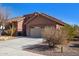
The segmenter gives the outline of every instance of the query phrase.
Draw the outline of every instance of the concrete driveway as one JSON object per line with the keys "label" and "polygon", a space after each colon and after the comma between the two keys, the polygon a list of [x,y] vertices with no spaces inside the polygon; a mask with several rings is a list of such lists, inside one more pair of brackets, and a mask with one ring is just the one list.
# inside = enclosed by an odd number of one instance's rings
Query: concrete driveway
{"label": "concrete driveway", "polygon": [[4,41],[0,41],[0,56],[41,56],[43,55],[32,53],[33,52],[23,51],[24,46],[29,47],[27,46],[32,45],[42,42],[42,39],[40,38],[27,38],[21,37],[17,37],[16,39]]}

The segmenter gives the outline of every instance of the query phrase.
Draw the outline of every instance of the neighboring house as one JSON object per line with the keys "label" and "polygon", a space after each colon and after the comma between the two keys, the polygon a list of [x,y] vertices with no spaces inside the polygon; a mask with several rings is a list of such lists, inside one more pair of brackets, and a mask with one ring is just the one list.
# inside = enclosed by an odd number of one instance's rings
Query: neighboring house
{"label": "neighboring house", "polygon": [[64,22],[61,21],[53,17],[47,15],[43,13],[40,13],[36,12],[32,14],[25,15],[22,17],[18,17],[11,20],[15,21],[13,20],[17,21],[17,26],[16,24],[17,30],[17,34],[25,36],[34,37],[40,37],[43,35],[41,33],[43,29],[47,26],[52,27],[58,29],[62,26],[64,26]]}

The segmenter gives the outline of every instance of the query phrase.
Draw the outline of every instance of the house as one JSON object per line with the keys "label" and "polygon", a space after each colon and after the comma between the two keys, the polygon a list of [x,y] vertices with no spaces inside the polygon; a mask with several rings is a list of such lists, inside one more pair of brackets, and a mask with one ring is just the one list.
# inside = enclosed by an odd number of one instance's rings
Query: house
{"label": "house", "polygon": [[40,13],[36,12],[34,13],[25,15],[21,17],[13,18],[12,20],[18,21],[17,22],[17,26],[16,24],[17,29],[16,34],[25,36],[34,37],[42,37],[42,34],[41,33],[43,29],[47,26],[54,27],[55,28],[59,28],[63,26],[64,26],[65,23],[59,20],[54,17],[49,16],[43,13]]}

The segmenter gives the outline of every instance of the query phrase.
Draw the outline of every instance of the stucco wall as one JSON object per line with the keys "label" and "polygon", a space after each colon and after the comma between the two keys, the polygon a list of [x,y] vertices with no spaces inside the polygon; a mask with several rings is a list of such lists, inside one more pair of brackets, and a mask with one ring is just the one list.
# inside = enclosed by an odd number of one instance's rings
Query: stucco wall
{"label": "stucco wall", "polygon": [[23,20],[22,20],[18,22],[17,27],[17,31],[22,31]]}
{"label": "stucco wall", "polygon": [[56,29],[60,29],[62,26],[58,24],[56,24]]}
{"label": "stucco wall", "polygon": [[41,26],[39,27],[46,26],[55,26],[56,24],[52,21],[47,18],[46,18],[42,16],[39,16],[29,22],[27,25],[28,26]]}
{"label": "stucco wall", "polygon": [[[27,36],[29,36],[33,37],[34,35],[34,38],[36,34],[36,37],[40,37],[41,35],[42,29],[46,26],[50,26],[55,28],[56,27],[56,23],[55,23],[47,18],[40,16],[37,17],[33,19],[27,24],[26,25],[26,30]],[[35,27],[40,27],[40,29],[36,29]]]}

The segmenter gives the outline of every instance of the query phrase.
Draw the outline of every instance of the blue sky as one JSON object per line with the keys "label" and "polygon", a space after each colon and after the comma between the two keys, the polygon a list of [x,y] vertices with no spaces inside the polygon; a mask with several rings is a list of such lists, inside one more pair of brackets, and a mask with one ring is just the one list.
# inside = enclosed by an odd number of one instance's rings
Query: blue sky
{"label": "blue sky", "polygon": [[79,26],[79,4],[73,3],[70,4],[66,3],[24,3],[26,4],[22,3],[24,4],[20,3],[12,3],[14,4],[10,3],[5,3],[7,4],[0,4],[0,6],[6,7],[10,9],[11,13],[12,16],[10,17],[24,16],[23,15],[35,12],[40,12],[45,13],[49,15],[57,18],[67,23],[72,24],[78,24]]}

